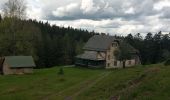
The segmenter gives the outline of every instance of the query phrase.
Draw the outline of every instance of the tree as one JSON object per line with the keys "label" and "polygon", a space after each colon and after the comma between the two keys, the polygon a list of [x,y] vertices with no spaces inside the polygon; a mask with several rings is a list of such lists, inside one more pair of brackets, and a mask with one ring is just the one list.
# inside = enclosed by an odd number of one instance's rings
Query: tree
{"label": "tree", "polygon": [[153,40],[154,38],[154,49],[156,49],[152,52],[154,52],[153,60],[154,58],[154,63],[160,62],[162,59],[161,54],[162,56],[162,37],[163,35],[161,31],[159,32],[158,33],[154,35]]}
{"label": "tree", "polygon": [[134,38],[132,34],[128,34],[125,38],[127,42],[128,40],[128,43],[133,44],[134,44]]}
{"label": "tree", "polygon": [[0,23],[2,21],[2,17],[0,13]]}
{"label": "tree", "polygon": [[58,74],[59,75],[64,75],[64,71],[63,68],[60,68]]}
{"label": "tree", "polygon": [[162,50],[162,56],[164,59],[165,60],[170,59],[170,51],[169,51],[165,49],[166,50]]}
{"label": "tree", "polygon": [[9,17],[15,17],[21,19],[25,18],[26,10],[26,5],[24,0],[8,0],[4,5],[3,9],[4,15],[4,16]]}
{"label": "tree", "polygon": [[153,60],[154,60],[153,56],[154,58],[154,52],[155,50],[154,45],[154,41],[153,36],[151,32],[150,32],[146,34],[148,35],[145,36],[144,42],[143,40],[143,45],[142,52],[140,52],[142,57],[142,60],[143,64],[150,64],[154,62]]}
{"label": "tree", "polygon": [[130,59],[131,57],[131,50],[129,46],[129,44],[124,41],[119,44],[119,48],[117,51],[116,49],[114,53],[115,55],[117,60],[121,60],[119,61],[123,62],[123,68],[127,67],[125,65],[126,60]]}
{"label": "tree", "polygon": [[147,40],[148,41],[153,40],[152,32],[151,34],[150,32],[146,35],[145,40]]}
{"label": "tree", "polygon": [[133,37],[139,40],[142,40],[142,37],[140,33],[138,33]]}

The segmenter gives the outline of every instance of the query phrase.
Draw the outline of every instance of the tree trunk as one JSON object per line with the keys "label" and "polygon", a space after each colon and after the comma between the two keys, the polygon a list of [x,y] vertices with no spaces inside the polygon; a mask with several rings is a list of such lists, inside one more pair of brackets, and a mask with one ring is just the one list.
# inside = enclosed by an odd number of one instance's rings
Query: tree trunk
{"label": "tree trunk", "polygon": [[6,59],[2,57],[1,59],[0,57],[0,75],[3,74],[3,65],[5,60]]}
{"label": "tree trunk", "polygon": [[125,60],[123,60],[123,68],[127,67],[125,65]]}

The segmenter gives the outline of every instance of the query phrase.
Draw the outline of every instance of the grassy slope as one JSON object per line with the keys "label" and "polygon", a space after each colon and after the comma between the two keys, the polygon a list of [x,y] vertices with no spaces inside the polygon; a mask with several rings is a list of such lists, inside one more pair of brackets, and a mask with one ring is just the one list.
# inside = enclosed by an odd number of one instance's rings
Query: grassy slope
{"label": "grassy slope", "polygon": [[150,66],[140,67],[136,68],[132,68],[123,70],[118,70],[110,74],[110,77],[105,78],[105,79],[98,83],[90,89],[89,89],[82,93],[77,97],[77,100],[83,99],[88,100],[86,99],[93,100],[106,100],[114,98],[118,98],[122,100],[165,100],[169,100],[170,98],[170,66],[164,67],[166,66],[158,65],[152,65]]}
{"label": "grassy slope", "polygon": [[[147,100],[145,99],[154,100],[165,100],[170,99],[170,70],[169,66],[166,67],[161,65],[153,65],[149,66],[139,66],[135,68],[122,69],[112,70],[96,70],[81,68],[64,68],[65,76],[58,76],[57,73],[60,68],[43,69],[39,70],[35,70],[35,73],[30,75],[16,76],[0,76],[0,100],[24,100],[22,99],[29,100],[45,99],[54,100],[61,100],[65,99],[80,100],[106,100],[115,98],[119,98],[123,100],[131,100],[135,99],[140,100]],[[62,78],[65,81],[61,81]]]}

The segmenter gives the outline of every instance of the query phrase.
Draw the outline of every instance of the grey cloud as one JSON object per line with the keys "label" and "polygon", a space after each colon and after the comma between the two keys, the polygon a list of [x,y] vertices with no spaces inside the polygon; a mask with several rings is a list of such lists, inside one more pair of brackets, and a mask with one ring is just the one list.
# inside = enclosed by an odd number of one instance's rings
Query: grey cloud
{"label": "grey cloud", "polygon": [[[137,19],[137,18],[142,16],[142,17],[154,15],[158,13],[157,11],[153,9],[153,5],[159,0],[114,0],[82,0],[82,2],[88,3],[86,4],[84,4],[80,2],[76,2],[77,5],[75,10],[71,10],[67,9],[71,3],[69,4],[58,7],[57,7],[48,13],[47,17],[44,19],[55,20],[69,20],[86,19],[99,20],[104,19],[121,18],[129,20],[132,20]],[[134,9],[134,13],[129,14],[125,13],[129,8],[133,8]],[[89,3],[92,3],[92,5],[86,5]],[[82,5],[87,7],[82,8]],[[52,12],[56,12],[58,14],[56,14]],[[62,16],[58,15],[61,14],[62,14]],[[63,9],[62,11],[60,10]]]}
{"label": "grey cloud", "polygon": [[166,18],[164,19],[170,19],[170,7],[165,7],[161,10],[162,14],[161,13],[160,18],[164,18],[162,19]]}
{"label": "grey cloud", "polygon": [[[27,0],[30,4],[31,5],[37,5],[40,10],[39,14],[36,11],[37,7],[32,7],[34,8],[30,11],[30,15],[40,16],[40,20],[47,20],[52,22],[53,20],[53,24],[59,25],[72,26],[76,28],[83,28],[91,30],[95,30],[99,32],[114,33],[123,33],[150,32],[161,31],[159,30],[166,31],[170,31],[168,27],[170,27],[170,19],[170,10],[169,12],[170,7],[164,7],[161,11],[154,9],[154,4],[159,4],[160,1],[162,2],[163,0],[49,0],[36,0],[36,4],[34,0]],[[5,1],[7,0],[4,0],[0,1],[0,8],[2,7],[1,4]],[[35,13],[31,13],[31,11],[33,12]]]}

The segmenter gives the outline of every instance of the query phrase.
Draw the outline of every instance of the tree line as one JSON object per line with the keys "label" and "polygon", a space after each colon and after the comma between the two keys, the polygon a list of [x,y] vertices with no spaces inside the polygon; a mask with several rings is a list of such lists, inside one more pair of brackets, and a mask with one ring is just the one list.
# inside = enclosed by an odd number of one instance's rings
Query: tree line
{"label": "tree line", "polygon": [[74,59],[75,55],[77,55],[83,52],[82,48],[86,41],[92,36],[98,33],[92,32],[90,32],[86,30],[79,29],[75,29],[71,27],[66,28],[62,27],[59,27],[55,25],[50,25],[47,21],[46,23],[35,21],[37,20],[21,20],[17,18],[14,18],[6,17],[2,19],[0,16],[0,56],[31,55],[33,56],[36,62],[37,66],[42,67],[49,67],[57,65],[69,65],[74,63]]}
{"label": "tree line", "polygon": [[138,33],[135,35],[129,34],[125,37],[124,38],[125,40],[138,50],[139,50],[140,54],[140,57],[142,64],[153,64],[162,62],[170,58],[170,33],[168,34],[162,34],[161,30],[160,32],[159,32],[155,34],[151,33],[152,32],[146,33],[148,34],[144,37],[142,37],[140,33]]}
{"label": "tree line", "polygon": [[[71,27],[66,28],[62,27],[59,27],[55,25],[50,25],[48,22],[44,23],[40,21],[39,22],[35,20],[23,20],[16,18],[5,17],[5,18],[0,17],[0,56],[4,56],[25,55],[31,55],[35,58],[36,64],[40,67],[49,67],[57,65],[67,65],[74,64],[75,56],[82,53],[83,51],[82,49],[84,45],[92,35],[98,34],[100,33],[90,32],[86,30],[79,29],[75,29]],[[144,37],[142,37],[140,33],[136,34],[137,35],[128,34],[127,36],[123,37],[117,36],[117,38],[122,38],[130,44],[140,52],[140,57],[143,65],[144,64],[151,64],[158,63],[164,61],[170,57],[170,34],[164,34],[163,35],[161,31],[155,34],[149,33]]]}
{"label": "tree line", "polygon": [[89,32],[86,30],[79,29],[75,29],[71,27],[66,28],[62,27],[59,27],[55,25],[50,25],[47,21],[46,23],[39,21],[39,22],[35,20],[25,20],[26,16],[26,8],[27,10],[26,2],[23,0],[8,0],[3,6],[3,19],[0,14],[0,56],[31,55],[33,56],[35,60],[38,67],[50,67],[56,65],[62,65],[73,64],[75,55],[79,54],[82,52],[82,48],[84,44],[92,35],[97,34],[94,32]]}

